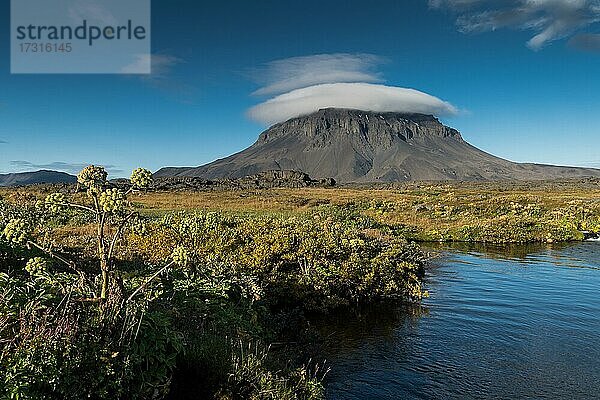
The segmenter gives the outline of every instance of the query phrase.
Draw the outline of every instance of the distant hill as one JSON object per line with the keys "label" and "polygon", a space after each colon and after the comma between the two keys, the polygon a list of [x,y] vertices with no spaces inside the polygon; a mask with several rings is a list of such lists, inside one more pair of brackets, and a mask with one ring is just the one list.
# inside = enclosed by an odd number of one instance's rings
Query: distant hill
{"label": "distant hill", "polygon": [[383,113],[343,109],[324,109],[315,113],[280,123],[263,132],[255,144],[239,153],[203,166],[192,168],[163,168],[156,173],[155,177],[196,177],[207,179],[239,178],[273,170],[290,170],[301,171],[314,178],[332,178],[341,183],[352,183],[389,182],[423,180],[538,180],[567,178],[600,177],[600,169],[564,167],[535,164],[523,164],[511,162],[484,152],[464,141],[458,131],[444,125],[435,116],[419,114]]}
{"label": "distant hill", "polygon": [[62,172],[46,170],[41,170],[34,172],[15,173],[7,174],[0,174],[0,187],[4,187],[26,185],[48,183],[46,184],[55,183],[74,183],[78,180],[75,176]]}

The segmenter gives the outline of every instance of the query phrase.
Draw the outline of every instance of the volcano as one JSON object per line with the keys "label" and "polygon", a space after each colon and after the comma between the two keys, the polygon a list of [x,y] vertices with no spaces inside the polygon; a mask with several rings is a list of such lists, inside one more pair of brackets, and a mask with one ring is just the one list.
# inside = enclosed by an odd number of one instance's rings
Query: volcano
{"label": "volcano", "polygon": [[333,178],[340,183],[367,183],[376,182],[461,180],[466,181],[491,180],[537,180],[594,177],[600,177],[600,170],[594,169],[511,162],[482,151],[466,142],[458,131],[443,124],[432,115],[366,111],[330,108],[320,110],[312,114],[291,119],[273,126],[261,134],[255,143],[243,151],[200,167],[180,168],[167,167],[157,171],[155,177],[199,177],[213,180],[244,177],[267,171],[282,170],[300,171],[316,178]]}

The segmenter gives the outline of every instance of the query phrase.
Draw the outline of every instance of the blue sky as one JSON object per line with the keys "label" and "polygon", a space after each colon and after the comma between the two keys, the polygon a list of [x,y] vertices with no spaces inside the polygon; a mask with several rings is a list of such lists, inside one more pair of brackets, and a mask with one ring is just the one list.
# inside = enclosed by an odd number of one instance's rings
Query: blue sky
{"label": "blue sky", "polygon": [[[459,112],[443,114],[442,121],[460,130],[468,141],[481,149],[511,160],[600,167],[600,151],[596,141],[600,130],[600,49],[595,31],[600,7],[597,1],[575,0],[538,0],[548,8],[528,10],[529,0],[499,2],[479,0],[335,1],[229,1],[157,0],[152,3],[152,26],[153,76],[106,75],[10,75],[9,5],[3,1],[0,16],[0,49],[5,56],[0,58],[0,172],[13,172],[53,167],[71,172],[87,162],[108,165],[114,176],[126,176],[134,167],[143,166],[155,170],[163,166],[197,166],[243,149],[253,143],[267,124],[249,118],[247,110],[281,93],[259,96],[253,93],[273,81],[273,61],[305,56],[310,68],[311,56],[345,54],[360,60],[371,57],[367,66],[357,66],[380,84],[418,90],[452,104]],[[569,7],[573,1],[579,4],[575,15]]]}

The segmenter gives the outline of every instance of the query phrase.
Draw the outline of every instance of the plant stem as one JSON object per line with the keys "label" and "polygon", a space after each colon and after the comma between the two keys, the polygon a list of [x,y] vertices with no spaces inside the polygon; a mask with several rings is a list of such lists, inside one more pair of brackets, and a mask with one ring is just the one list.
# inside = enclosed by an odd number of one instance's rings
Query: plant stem
{"label": "plant stem", "polygon": [[51,257],[62,262],[62,263],[66,265],[75,271],[79,273],[81,273],[74,266],[73,262],[67,260],[59,255],[58,255],[50,250],[46,249],[42,246],[32,241],[27,241],[27,244],[32,246],[40,250]]}
{"label": "plant stem", "polygon": [[65,207],[77,208],[80,209],[88,211],[95,214],[97,211],[92,208],[87,206],[74,203],[61,203],[58,205]]}
{"label": "plant stem", "polygon": [[127,298],[126,302],[128,302],[134,298],[136,294],[140,292],[142,290],[153,280],[159,275],[174,264],[174,261],[172,261],[166,265],[156,272],[141,285]]}
{"label": "plant stem", "polygon": [[112,259],[115,246],[118,239],[121,235],[123,229],[127,223],[136,213],[135,211],[128,214],[125,218],[121,223],[118,228],[111,242],[108,253],[108,259],[110,260]]}

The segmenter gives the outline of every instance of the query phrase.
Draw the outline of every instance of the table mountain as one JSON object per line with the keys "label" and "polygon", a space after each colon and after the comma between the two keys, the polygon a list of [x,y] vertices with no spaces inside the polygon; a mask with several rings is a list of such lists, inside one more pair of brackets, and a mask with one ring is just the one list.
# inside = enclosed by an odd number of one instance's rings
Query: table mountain
{"label": "table mountain", "polygon": [[314,178],[332,178],[341,183],[390,182],[416,180],[535,180],[600,176],[600,169],[580,168],[515,163],[499,158],[480,150],[466,142],[458,131],[444,125],[434,116],[421,114],[385,113],[333,108],[324,109],[309,115],[296,118],[275,125],[262,133],[256,143],[239,153],[197,168],[163,168],[156,173],[155,177],[200,177],[204,179],[238,178],[273,170],[288,170],[301,171]]}

